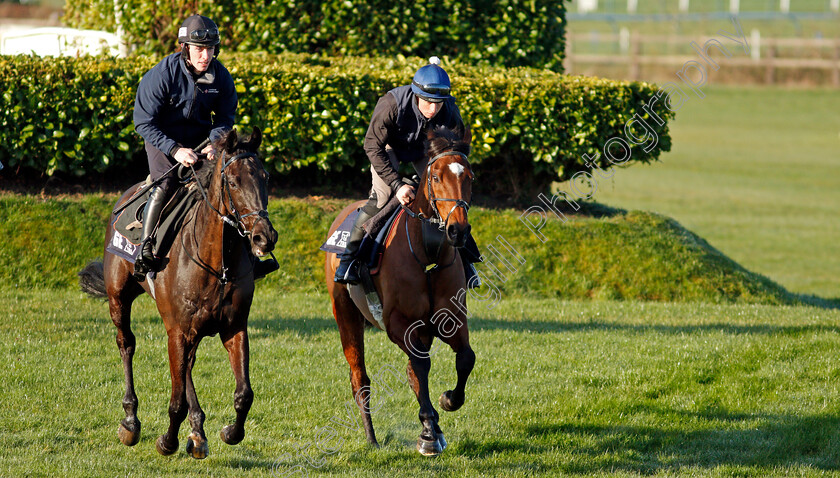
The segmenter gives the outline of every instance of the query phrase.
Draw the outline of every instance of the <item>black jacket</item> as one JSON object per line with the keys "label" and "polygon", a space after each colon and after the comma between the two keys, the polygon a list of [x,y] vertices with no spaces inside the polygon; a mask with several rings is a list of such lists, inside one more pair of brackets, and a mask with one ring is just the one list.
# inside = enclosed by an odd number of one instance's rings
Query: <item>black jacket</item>
{"label": "black jacket", "polygon": [[196,79],[182,59],[180,51],[166,57],[144,75],[138,87],[133,117],[136,131],[149,143],[166,154],[172,156],[176,147],[195,147],[208,137],[214,140],[233,127],[238,101],[232,77],[226,68],[216,59],[212,61],[207,71]]}
{"label": "black jacket", "polygon": [[409,85],[394,88],[379,99],[373,113],[371,121],[364,140],[364,149],[377,175],[396,192],[402,184],[398,172],[391,164],[385,149],[386,144],[392,148],[400,162],[414,162],[423,158],[426,133],[430,127],[445,126],[451,129],[463,129],[464,125],[454,98],[445,99],[442,109],[431,119],[426,119],[418,109],[416,98]]}

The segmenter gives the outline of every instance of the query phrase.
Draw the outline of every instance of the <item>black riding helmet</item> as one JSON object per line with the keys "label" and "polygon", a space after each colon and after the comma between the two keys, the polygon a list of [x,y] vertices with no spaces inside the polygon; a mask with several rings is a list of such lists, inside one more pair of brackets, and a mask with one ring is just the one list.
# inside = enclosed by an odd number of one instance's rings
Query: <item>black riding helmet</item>
{"label": "black riding helmet", "polygon": [[180,43],[204,46],[214,46],[220,44],[220,37],[217,25],[210,19],[201,15],[195,14],[185,20],[179,30],[178,39]]}

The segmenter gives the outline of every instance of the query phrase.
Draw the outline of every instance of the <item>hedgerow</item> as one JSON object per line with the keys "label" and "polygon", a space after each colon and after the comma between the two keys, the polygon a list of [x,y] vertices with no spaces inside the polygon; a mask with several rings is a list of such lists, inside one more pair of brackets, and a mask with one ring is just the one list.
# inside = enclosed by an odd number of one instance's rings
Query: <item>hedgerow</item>
{"label": "hedgerow", "polygon": [[[512,192],[544,187],[552,181],[569,179],[576,172],[612,166],[602,151],[610,138],[626,138],[625,124],[637,114],[651,125],[657,125],[642,108],[658,90],[653,84],[570,76],[528,68],[474,67],[445,59],[462,114],[474,134],[471,161],[481,182]],[[334,172],[364,170],[370,166],[361,146],[376,99],[393,87],[408,83],[423,58],[393,58],[325,57],[295,54],[238,54],[220,57],[234,76],[240,101],[236,126],[249,130],[257,125],[265,132],[262,153],[269,171],[286,174],[305,168]],[[141,77],[158,58],[43,58],[28,56],[0,56],[0,92],[0,157],[7,166],[25,168],[52,175],[58,172],[79,176],[112,171],[142,153],[142,140],[133,130],[132,118],[134,95]],[[661,152],[671,150],[667,122],[674,114],[659,100],[652,110],[667,123],[657,129],[657,145],[651,148],[631,147],[631,157],[621,165],[657,160]],[[599,158],[588,164],[583,155]]]}
{"label": "hedgerow", "polygon": [[223,48],[233,51],[278,54],[287,52],[341,56],[447,56],[465,63],[501,66],[530,66],[561,71],[564,50],[565,6],[562,0],[504,0],[417,2],[413,0],[319,1],[266,0],[255,2],[248,0],[124,0],[117,3],[107,0],[67,0],[64,20],[69,26],[116,32],[116,11],[120,12],[125,41],[141,52],[161,55],[176,46],[178,28],[186,17],[197,12],[214,19],[221,29]]}

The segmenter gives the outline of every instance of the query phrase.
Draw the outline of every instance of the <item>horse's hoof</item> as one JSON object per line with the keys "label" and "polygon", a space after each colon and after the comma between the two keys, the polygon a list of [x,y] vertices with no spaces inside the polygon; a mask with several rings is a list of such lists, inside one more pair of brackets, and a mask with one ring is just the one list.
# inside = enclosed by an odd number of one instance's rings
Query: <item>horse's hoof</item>
{"label": "horse's hoof", "polygon": [[200,436],[194,433],[190,433],[186,446],[186,453],[196,459],[205,459],[209,453],[209,447],[207,441]]}
{"label": "horse's hoof", "polygon": [[164,440],[164,435],[161,435],[156,441],[156,448],[158,452],[162,455],[167,456],[172,454],[176,452],[178,447],[177,438],[175,444],[173,448],[169,448],[165,445]]}
{"label": "horse's hoof", "polygon": [[119,424],[118,435],[119,439],[125,446],[134,446],[140,441],[140,424],[139,420],[136,420],[132,423],[124,420]]}
{"label": "horse's hoof", "polygon": [[438,432],[440,433],[437,433],[437,440],[440,447],[442,451],[446,449],[448,445],[447,441],[446,441],[442,432]]}
{"label": "horse's hoof", "polygon": [[450,412],[458,410],[463,405],[465,401],[465,397],[461,397],[459,401],[453,397],[453,391],[449,390],[441,394],[439,399],[439,403],[441,407],[444,411]]}
{"label": "horse's hoof", "polygon": [[235,445],[241,442],[244,438],[244,431],[238,435],[235,432],[235,425],[226,425],[220,432],[220,436],[223,442],[229,445]]}
{"label": "horse's hoof", "polygon": [[436,456],[443,452],[443,448],[441,443],[438,439],[432,440],[426,440],[422,438],[418,438],[417,445],[417,450],[421,455],[428,456]]}

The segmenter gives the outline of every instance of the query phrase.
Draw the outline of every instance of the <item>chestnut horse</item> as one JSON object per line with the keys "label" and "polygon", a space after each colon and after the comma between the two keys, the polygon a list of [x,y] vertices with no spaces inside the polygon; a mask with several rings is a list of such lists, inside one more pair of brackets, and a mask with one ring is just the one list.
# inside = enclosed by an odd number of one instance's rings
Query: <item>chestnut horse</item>
{"label": "chestnut horse", "polygon": [[[261,131],[256,129],[249,138],[240,138],[234,129],[215,143],[216,161],[204,161],[197,174],[211,174],[208,188],[200,188],[202,197],[188,211],[166,259],[165,267],[154,276],[138,282],[133,275],[133,264],[107,251],[102,262],[92,262],[79,274],[82,288],[90,294],[108,299],[111,318],[117,329],[116,338],[123,364],[126,390],[123,402],[126,417],[120,423],[118,435],[123,444],[133,446],[139,441],[141,425],[137,415],[138,401],[134,388],[132,361],[136,346],[130,319],[132,301],[145,291],[154,298],[168,335],[168,350],[172,388],[169,409],[169,429],[156,442],[157,451],[164,455],[173,454],[179,446],[178,433],[180,426],[188,415],[192,430],[186,445],[186,452],[194,458],[205,458],[209,450],[203,426],[205,415],[198,402],[191,375],[199,343],[203,337],[218,334],[228,353],[236,384],[234,396],[235,423],[221,429],[221,440],[233,446],[244,438],[244,424],[253,400],[249,376],[249,348],[247,322],[254,292],[253,268],[257,257],[272,252],[278,236],[268,217],[266,184],[268,175],[257,156],[257,150],[261,142]],[[117,206],[126,202],[138,188],[139,184],[130,188],[118,201]],[[112,216],[106,231],[105,246],[111,242],[114,232],[110,224],[116,219]]]}
{"label": "chestnut horse", "polygon": [[[389,338],[409,356],[407,375],[420,406],[419,419],[423,426],[416,448],[422,455],[433,456],[440,454],[447,445],[438,423],[440,417],[430,401],[428,380],[431,363],[431,345],[436,336],[449,345],[456,354],[457,383],[454,389],[443,393],[438,402],[445,411],[456,411],[465,402],[465,385],[474,365],[475,355],[469,344],[467,321],[465,276],[458,249],[463,246],[470,229],[467,212],[471,198],[471,184],[474,178],[468,159],[470,136],[468,132],[463,138],[443,127],[429,132],[426,145],[427,163],[414,200],[394,223],[395,235],[382,255],[379,273],[372,278],[382,303],[382,325],[372,318],[364,299],[364,293],[358,285],[348,286],[332,281],[339,261],[335,253],[327,253],[325,267],[326,281],[345,356],[351,371],[351,385],[353,396],[361,412],[368,443],[378,446],[371,420],[371,382],[365,368],[363,339],[366,318],[373,326],[385,330]],[[349,214],[364,203],[356,202],[343,210],[332,224],[328,238]],[[424,248],[422,234],[425,227],[441,240],[431,248]]]}

